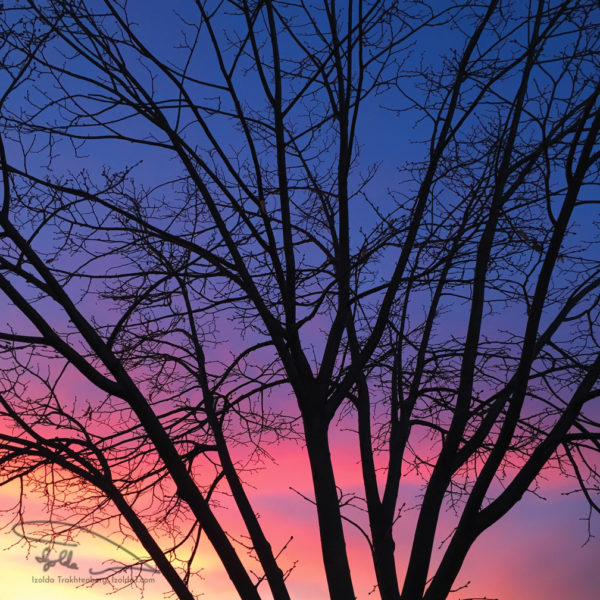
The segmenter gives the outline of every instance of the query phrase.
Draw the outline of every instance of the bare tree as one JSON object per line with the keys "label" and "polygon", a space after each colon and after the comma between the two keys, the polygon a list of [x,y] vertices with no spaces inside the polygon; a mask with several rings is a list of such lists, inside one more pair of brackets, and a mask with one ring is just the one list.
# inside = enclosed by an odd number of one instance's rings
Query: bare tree
{"label": "bare tree", "polygon": [[[359,526],[369,543],[380,596],[386,600],[446,599],[474,540],[515,506],[545,468],[555,467],[576,482],[593,510],[598,510],[598,472],[591,457],[600,449],[596,402],[599,396],[597,202],[600,113],[598,59],[600,10],[594,1],[443,3],[368,1],[307,3],[259,2],[183,2],[173,13],[161,3],[51,1],[5,2],[2,24],[2,174],[0,289],[9,303],[2,327],[1,459],[5,479],[36,485],[59,504],[64,481],[78,481],[82,520],[91,519],[87,497],[121,514],[180,598],[193,598],[193,561],[201,532],[209,539],[241,598],[258,600],[263,580],[276,600],[290,598],[278,550],[271,546],[255,513],[232,447],[241,445],[254,457],[282,436],[299,435],[307,449],[330,599],[355,599],[343,521]],[[356,425],[364,489],[365,521],[355,520],[336,484],[329,433],[339,423]],[[376,118],[405,138],[412,125],[421,157],[398,162],[397,185],[379,173],[373,151],[360,145]],[[403,477],[414,468],[426,475],[408,565],[396,565],[394,535]],[[215,496],[221,489],[232,495],[262,573],[255,576],[215,514]],[[449,505],[460,515],[435,569],[432,560],[441,512]],[[64,380],[76,376],[87,382],[97,400],[85,403],[64,391]],[[150,531],[165,514],[174,545],[162,548]],[[452,42],[441,56],[426,45],[443,34]],[[231,347],[231,358],[224,360],[216,345]],[[280,399],[291,390],[295,407]],[[185,554],[183,569],[173,566]]]}

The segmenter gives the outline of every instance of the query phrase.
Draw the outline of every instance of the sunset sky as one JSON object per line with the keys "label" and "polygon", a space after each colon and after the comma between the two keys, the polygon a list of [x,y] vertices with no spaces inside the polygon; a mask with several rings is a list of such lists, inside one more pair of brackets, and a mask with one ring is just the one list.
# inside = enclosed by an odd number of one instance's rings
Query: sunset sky
{"label": "sunset sky", "polygon": [[[449,597],[456,600],[464,598],[497,598],[501,600],[562,600],[567,597],[582,600],[596,600],[600,586],[600,571],[597,567],[600,556],[598,538],[591,539],[585,546],[587,526],[581,519],[587,515],[586,504],[579,499],[561,494],[562,483],[549,480],[541,492],[545,501],[530,494],[524,498],[516,509],[477,541],[465,564],[456,586],[470,585]],[[314,510],[308,502],[287,489],[287,485],[310,496],[310,478],[304,451],[293,443],[272,449],[279,462],[248,480],[256,486],[253,496],[256,509],[275,547],[281,547],[294,535],[284,553],[283,568],[298,562],[289,579],[293,600],[316,600],[326,596]],[[79,570],[73,570],[57,564],[45,574],[35,557],[40,556],[45,545],[33,542],[30,553],[8,526],[0,535],[1,558],[0,562],[1,600],[42,597],[51,600],[98,600],[105,597],[132,600],[141,598],[140,591],[134,587],[126,587],[107,596],[108,585],[101,583],[92,588],[58,580],[73,575],[84,577],[105,560],[124,558],[111,545],[85,532],[79,532],[75,540],[78,546],[73,549],[73,562],[78,562]],[[208,600],[230,600],[236,595],[213,552],[205,544],[196,563],[202,570],[202,580],[197,579],[194,588]],[[373,586],[373,574],[365,542],[353,527],[347,527],[347,535],[358,600],[368,600]],[[336,463],[339,482],[345,489],[360,488],[360,478],[351,446],[342,443],[340,456]],[[152,582],[146,584],[144,598],[154,600],[169,589],[161,575],[144,573]],[[409,535],[415,512],[409,510],[402,519],[397,534],[397,550],[400,557],[409,550],[402,534]],[[29,519],[44,518],[39,502],[32,498],[25,503]],[[3,489],[0,495],[0,508],[6,508],[16,498]],[[139,556],[144,557],[144,549],[130,540],[123,545]],[[119,541],[113,530],[98,528],[98,532]],[[47,575],[54,577],[54,583],[32,581]],[[407,486],[411,493],[418,494],[419,482]],[[401,573],[402,559],[398,565]]]}
{"label": "sunset sky", "polygon": [[[539,487],[523,497],[515,508],[476,541],[463,566],[450,600],[482,599],[495,600],[598,600],[600,596],[600,515],[592,515],[588,522],[589,507],[581,493],[573,493],[576,481],[566,481],[557,470],[547,470],[539,480]],[[231,426],[233,457],[248,468],[242,475],[251,501],[276,555],[281,551],[281,568],[290,571],[288,582],[292,600],[321,600],[328,597],[315,507],[311,501],[314,493],[306,450],[300,438],[302,433],[297,405],[287,383],[265,393],[267,408],[279,411],[291,430],[275,441],[273,432],[264,433],[264,452],[261,462],[255,462],[249,440],[257,433],[243,430],[243,419]],[[159,600],[170,588],[160,573],[142,575],[150,579],[142,589],[118,579],[128,573],[115,575],[114,588],[102,581],[93,586],[60,580],[72,576],[87,577],[91,571],[112,561],[129,560],[116,544],[145,559],[145,551],[128,530],[123,535],[115,518],[92,528],[92,532],[79,529],[74,535],[73,546],[55,545],[47,556],[57,557],[65,548],[72,552],[72,568],[59,562],[44,572],[41,557],[48,545],[36,539],[23,540],[12,529],[19,526],[15,508],[21,500],[23,529],[48,518],[48,497],[41,488],[25,488],[23,497],[16,482],[0,487],[0,600],[28,599],[61,600],[98,600],[103,598]],[[407,77],[402,80],[402,93],[391,94],[390,104],[375,95],[366,99],[358,131],[361,161],[368,167],[377,165],[366,193],[353,204],[352,241],[358,253],[363,234],[381,217],[378,210],[394,197],[412,197],[414,190],[399,165],[420,153],[427,154],[428,122],[416,121],[414,110],[404,112],[389,108],[403,99],[402,94],[416,93],[416,85]],[[128,429],[135,419],[122,398],[110,403],[102,390],[93,386],[71,366],[57,374],[63,363],[40,354],[22,360],[31,371],[15,367],[14,372],[30,385],[11,387],[13,372],[6,365],[12,357],[8,351],[0,364],[7,392],[19,406],[29,408],[46,395],[55,395],[72,414],[90,427],[70,430],[75,435],[117,430],[125,441],[113,451],[118,452],[139,440]],[[99,176],[105,166],[122,169],[137,165],[130,176],[162,200],[171,193],[175,204],[183,192],[176,159],[157,144],[147,147],[109,139],[92,140],[83,153],[76,146],[52,156],[51,172],[73,181],[86,170]],[[260,325],[245,329],[232,307],[217,315],[206,315],[206,359],[216,379],[236,354],[264,335]],[[364,495],[358,451],[355,416],[350,410],[331,426],[332,454],[337,484],[344,494]],[[153,0],[141,3],[131,2],[133,19],[139,19],[144,38],[169,60],[180,60],[181,52],[173,50],[177,42],[179,17],[164,8],[171,3]],[[395,531],[397,569],[401,582],[407,563],[419,507],[428,473],[416,474],[411,464],[402,481],[398,505],[403,507]],[[108,293],[99,301],[94,286],[111,272],[120,273],[117,251],[92,264],[99,276],[92,275],[87,295],[83,285],[74,301],[91,323],[109,326],[118,321],[120,306]],[[214,552],[203,535],[194,564],[200,575],[192,577],[191,590],[207,600],[235,600],[236,592]],[[376,600],[377,596],[371,553],[362,533],[350,523],[344,524],[357,600]],[[222,482],[215,495],[216,513],[248,568],[256,565],[239,542],[245,540],[243,524]],[[458,286],[454,301],[447,301],[436,341],[463,339],[470,307]],[[460,34],[454,29],[441,36],[438,29],[424,29],[415,38],[414,52],[422,51],[423,59],[441,69],[441,55]],[[166,385],[152,397],[158,413],[192,406],[183,376],[173,367],[173,389]],[[59,248],[53,268],[67,270],[88,260],[81,249],[64,248],[58,232],[50,227],[35,239],[43,248]],[[316,313],[302,329],[303,349],[318,361],[326,341],[323,333],[330,325],[331,314],[320,315]],[[520,305],[521,313],[507,300],[508,309],[487,316],[486,326],[501,338],[508,329],[519,332],[529,313]],[[2,295],[3,308],[0,330],[17,331],[24,336],[37,333]],[[452,507],[445,505],[436,539],[433,568],[439,560],[458,519]],[[52,320],[57,331],[74,331],[69,317],[45,297],[35,305]],[[237,123],[218,130],[221,145],[244,157],[244,143]],[[203,48],[195,66],[205,79],[216,77],[216,58]],[[596,233],[597,226],[588,207],[579,212],[574,227],[585,235]],[[134,460],[138,471],[150,470],[158,455],[145,436],[144,441],[139,444],[148,454]],[[164,507],[147,490],[135,501],[148,502],[149,521],[156,525]],[[438,448],[430,436],[415,434],[414,444],[434,461]],[[154,139],[155,129],[137,131],[141,118],[136,116],[131,122],[124,118],[123,128],[145,140]],[[214,475],[209,459],[194,464],[195,476],[208,486]],[[250,106],[257,95],[257,74],[249,70],[245,100]],[[476,383],[474,396],[492,396],[496,390],[483,375]],[[44,152],[54,153],[45,147],[27,163],[45,174]],[[253,359],[268,364],[272,357],[271,348],[250,354],[248,373]],[[193,433],[207,427],[208,418],[194,430],[196,414],[190,408],[185,426]],[[82,69],[91,82],[81,83],[83,96],[88,98],[95,74],[88,65]],[[363,510],[348,508],[348,513],[360,526],[369,527]],[[75,524],[75,516],[58,506],[53,519]],[[193,120],[194,143],[207,145],[207,135]],[[22,140],[7,140],[8,155],[20,156]],[[178,539],[187,524],[183,509],[181,518],[169,515],[181,528],[173,537]],[[65,490],[67,503],[79,499],[80,487]],[[81,505],[93,515],[96,506],[88,494]],[[171,309],[170,300],[159,299],[157,313]],[[223,387],[223,398],[237,382],[233,374]],[[374,384],[373,403],[384,386],[382,377]],[[400,244],[386,246],[385,253],[399,253],[404,247]],[[532,394],[527,410],[537,411],[539,399]],[[157,539],[165,549],[172,539],[160,532]],[[143,364],[135,373],[152,374],[153,365]],[[187,19],[193,13],[193,2],[180,13]],[[71,338],[87,353],[87,346],[71,332]],[[195,380],[190,394],[200,394],[201,387]],[[171,479],[159,492],[173,492]],[[260,589],[266,600],[270,598],[265,581]],[[593,256],[597,248],[586,246],[582,252]],[[382,270],[395,263],[381,259],[379,265]],[[14,432],[6,425],[8,418],[0,424],[6,434]],[[34,420],[37,409],[33,407],[27,417]],[[358,189],[362,174],[351,181]],[[177,440],[179,451],[189,439]],[[151,376],[139,380],[151,387]],[[228,17],[223,17],[223,31],[227,31]],[[78,65],[81,57],[73,56],[69,60]],[[495,483],[499,491],[512,473],[504,481]],[[25,219],[22,230],[33,227]],[[115,470],[129,464],[125,458]],[[271,377],[271,370],[256,377]],[[524,461],[519,448],[514,454]],[[498,352],[499,364],[505,358]],[[415,315],[421,308],[416,301]],[[328,147],[321,154],[327,158]]]}

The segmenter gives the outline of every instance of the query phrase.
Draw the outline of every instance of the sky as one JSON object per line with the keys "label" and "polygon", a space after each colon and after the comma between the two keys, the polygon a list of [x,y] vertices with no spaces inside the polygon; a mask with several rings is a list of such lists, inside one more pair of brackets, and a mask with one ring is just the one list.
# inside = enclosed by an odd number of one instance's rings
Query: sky
{"label": "sky", "polygon": [[[600,588],[600,537],[588,538],[585,503],[579,494],[564,494],[570,490],[561,479],[550,474],[540,490],[542,498],[527,493],[512,512],[480,537],[469,554],[456,584],[460,589],[450,597],[457,599],[475,598],[506,600],[557,600],[565,598],[597,600]],[[297,441],[284,440],[268,449],[274,461],[266,461],[263,469],[245,475],[253,504],[276,551],[282,550],[282,568],[293,568],[288,580],[293,600],[318,600],[326,597],[325,577],[321,561],[315,511],[311,501],[311,482],[306,451]],[[93,600],[103,598],[130,600],[143,597],[139,588],[115,579],[116,590],[103,583],[90,588],[67,578],[75,573],[84,576],[104,561],[120,558],[119,550],[95,533],[121,543],[115,524],[77,533],[72,558],[78,567],[57,563],[44,572],[42,557],[46,543],[32,541],[28,544],[12,531],[13,523],[9,512],[0,512],[0,600],[43,597],[52,600]],[[389,111],[375,98],[367,102],[361,131],[362,159],[380,167],[371,189],[380,202],[402,177],[395,165],[413,155],[422,131],[410,118],[398,114],[392,122]],[[194,590],[209,600],[229,600],[234,597],[233,589],[211,549],[203,540],[196,563],[202,576],[194,581]],[[92,146],[95,151],[82,158],[58,154],[52,169],[76,172],[82,166],[98,171],[105,162],[117,167],[136,162],[139,157],[122,148],[116,152],[112,144],[100,142]],[[354,437],[348,430],[333,435],[333,458],[338,484],[347,492],[362,490]],[[347,524],[346,533],[358,600],[372,599],[374,579],[367,545],[357,530]],[[408,477],[400,501],[407,503],[396,533],[398,569],[401,576],[410,547],[410,535],[418,512],[414,509],[422,489],[420,479]],[[144,36],[168,53],[175,29],[159,9],[160,2],[150,2],[136,15],[143,23]],[[148,151],[134,174],[150,186],[171,168],[160,151]],[[99,402],[96,392],[90,392],[77,378],[67,379],[59,389],[75,403],[84,398]],[[43,520],[47,516],[41,497],[29,490],[24,503],[27,521]],[[150,575],[142,594],[153,600],[169,590],[160,573]],[[451,40],[426,33],[421,43],[430,55],[443,51]],[[240,531],[240,522],[225,500],[217,511],[229,531]],[[14,505],[19,493],[13,485],[0,488],[0,510],[7,511]],[[234,340],[240,329],[237,323],[220,324],[222,334]],[[441,527],[442,537],[453,529],[452,512],[443,513]],[[109,313],[83,302],[82,307],[99,318],[109,317]],[[224,358],[229,349],[211,346],[209,359]],[[142,557],[144,549],[129,539],[123,546]],[[233,131],[221,131],[224,139],[240,144]],[[365,210],[359,216],[367,226],[374,214]],[[214,57],[204,60],[205,73],[211,74]],[[592,519],[592,533],[599,533],[600,521]],[[320,322],[314,321],[312,335],[318,336]],[[51,549],[52,556],[58,556],[62,546]],[[455,318],[465,317],[458,306]]]}
{"label": "sky", "polygon": [[[449,598],[497,598],[501,600],[543,600],[569,598],[596,600],[600,582],[600,573],[597,568],[600,551],[597,537],[586,543],[585,504],[577,497],[561,495],[565,485],[559,481],[549,481],[544,488],[545,501],[528,493],[517,507],[476,542],[456,583],[456,587],[466,586]],[[282,556],[282,567],[288,568],[298,561],[288,580],[293,600],[311,600],[326,597],[324,573],[320,559],[314,509],[309,502],[288,489],[288,485],[303,494],[310,495],[310,476],[304,451],[293,442],[272,449],[278,463],[248,478],[255,488],[252,494],[255,508],[275,549],[281,548],[293,536]],[[37,557],[41,557],[46,544],[32,542],[30,550],[12,530],[13,523],[1,523],[6,525],[0,533],[0,580],[2,584],[0,599],[45,597],[54,600],[99,600],[105,598],[132,600],[142,597],[138,588],[126,583],[115,591],[102,582],[91,588],[68,577],[89,577],[89,569],[96,570],[107,561],[127,558],[106,541],[85,531],[76,532],[71,563],[77,563],[78,570],[58,563],[45,572]],[[194,590],[208,600],[227,600],[235,597],[233,589],[210,548],[202,545],[197,563],[203,578],[195,581]],[[358,600],[372,599],[373,575],[365,542],[353,528],[348,527],[346,533]],[[338,443],[335,466],[339,484],[347,490],[361,487],[351,440],[342,440]],[[400,573],[402,569],[402,558],[408,551],[407,538],[417,512],[408,510],[403,516],[396,536]],[[146,579],[144,597],[153,600],[169,589],[160,573],[143,573]],[[45,515],[39,501],[32,497],[26,501],[27,520],[43,519]],[[2,489],[0,493],[0,510],[8,507],[14,500],[14,490]],[[117,542],[121,541],[114,528],[97,526],[93,530]],[[145,550],[129,539],[122,545],[142,558]],[[406,483],[404,489],[416,494],[420,488],[419,481]],[[113,575],[115,587],[128,575]],[[53,547],[51,556],[57,558],[62,547]],[[225,522],[232,519],[223,511]]]}

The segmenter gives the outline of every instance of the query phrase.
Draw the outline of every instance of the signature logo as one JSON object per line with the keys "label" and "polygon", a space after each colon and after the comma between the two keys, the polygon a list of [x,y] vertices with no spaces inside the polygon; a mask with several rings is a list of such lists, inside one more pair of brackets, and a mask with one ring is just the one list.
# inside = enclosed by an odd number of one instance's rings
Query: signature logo
{"label": "signature logo", "polygon": [[[74,550],[68,548],[80,547],[80,544],[70,539],[60,540],[60,533],[55,533],[50,537],[40,537],[26,533],[26,527],[50,525],[54,527],[59,526],[66,528],[63,535],[70,534],[74,531],[79,531],[90,535],[112,546],[112,551],[116,550],[125,554],[131,559],[135,559],[135,565],[130,565],[129,569],[134,567],[140,572],[158,573],[158,570],[146,564],[144,560],[131,551],[107,537],[90,529],[73,524],[58,521],[36,520],[20,522],[12,527],[12,532],[19,537],[31,543],[41,543],[45,545],[39,556],[35,556],[35,560],[42,565],[43,572],[47,572],[58,565],[71,570],[79,570],[78,564],[73,560]],[[88,569],[90,575],[101,576],[110,576],[129,567],[120,560],[118,565],[101,568],[92,567]],[[54,546],[60,546],[65,548],[55,551]],[[94,544],[95,549],[98,544]]]}
{"label": "signature logo", "polygon": [[36,556],[35,558],[37,562],[43,563],[43,571],[47,571],[58,563],[58,564],[71,569],[78,569],[77,563],[72,562],[73,551],[61,550],[57,559],[51,559],[51,546],[46,546],[43,550],[41,556]]}

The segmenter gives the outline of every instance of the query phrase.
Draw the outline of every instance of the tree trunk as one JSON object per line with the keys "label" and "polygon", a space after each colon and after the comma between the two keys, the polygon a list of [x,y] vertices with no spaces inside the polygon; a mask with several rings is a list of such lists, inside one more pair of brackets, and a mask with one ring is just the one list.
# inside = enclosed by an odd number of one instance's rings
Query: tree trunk
{"label": "tree trunk", "polygon": [[327,436],[327,425],[320,419],[312,420],[305,418],[304,422],[306,441],[310,464],[316,502],[322,552],[329,592],[330,600],[355,600],[355,598],[348,560],[337,491]]}
{"label": "tree trunk", "polygon": [[394,556],[395,546],[391,526],[387,527],[383,524],[378,524],[373,530],[373,558],[377,582],[379,589],[381,600],[400,600],[399,588],[396,570],[395,555]]}

